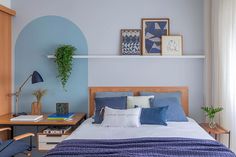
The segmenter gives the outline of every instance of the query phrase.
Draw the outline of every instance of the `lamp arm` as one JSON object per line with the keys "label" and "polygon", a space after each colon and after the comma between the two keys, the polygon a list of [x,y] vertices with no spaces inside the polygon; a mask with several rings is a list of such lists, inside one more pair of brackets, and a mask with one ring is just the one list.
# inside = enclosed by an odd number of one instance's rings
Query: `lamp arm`
{"label": "lamp arm", "polygon": [[17,116],[18,114],[19,99],[21,91],[24,86],[30,78],[31,78],[33,74],[31,74],[23,83],[18,89],[15,93],[11,94],[16,96],[15,112],[15,114],[13,115]]}
{"label": "lamp arm", "polygon": [[32,76],[32,73],[23,83],[19,88],[14,94],[15,95],[19,95],[22,89],[27,82]]}

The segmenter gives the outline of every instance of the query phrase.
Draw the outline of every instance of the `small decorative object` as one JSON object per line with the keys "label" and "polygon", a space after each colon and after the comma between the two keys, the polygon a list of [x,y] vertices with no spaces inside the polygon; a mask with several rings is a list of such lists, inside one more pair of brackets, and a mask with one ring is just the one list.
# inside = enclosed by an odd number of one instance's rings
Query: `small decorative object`
{"label": "small decorative object", "polygon": [[69,104],[67,103],[56,103],[56,114],[63,114],[64,115],[69,113]]}
{"label": "small decorative object", "polygon": [[169,19],[167,18],[161,18],[159,19],[142,19],[142,54],[145,55],[161,55],[161,37],[164,35],[169,35],[169,30],[170,32],[169,25]]}
{"label": "small decorative object", "polygon": [[57,48],[55,52],[55,57],[56,57],[55,61],[57,65],[58,71],[58,76],[57,76],[60,80],[62,84],[64,90],[66,90],[65,87],[68,80],[71,74],[72,67],[73,61],[73,57],[74,53],[76,50],[76,48],[70,45],[62,45]]}
{"label": "small decorative object", "polygon": [[182,36],[162,36],[162,55],[178,56],[181,56],[182,55],[183,47],[182,40]]}
{"label": "small decorative object", "polygon": [[37,90],[31,94],[34,95],[36,98],[36,102],[33,102],[32,105],[32,110],[31,114],[34,115],[40,115],[41,113],[42,104],[41,101],[43,96],[46,95],[46,90],[42,90],[41,89]]}
{"label": "small decorative object", "polygon": [[141,47],[140,40],[141,30],[137,29],[122,29],[121,32],[121,54],[124,55],[141,55]]}
{"label": "small decorative object", "polygon": [[216,126],[215,119],[214,121],[215,115],[215,114],[223,110],[223,108],[221,107],[213,108],[215,107],[211,106],[209,107],[202,107],[202,110],[206,112],[206,114],[209,119],[209,127],[211,128],[215,128]]}
{"label": "small decorative object", "polygon": [[15,114],[12,116],[16,117],[20,115],[25,115],[26,113],[22,112],[24,113],[18,113],[19,104],[19,100],[21,93],[22,89],[25,85],[30,79],[31,77],[31,83],[33,84],[37,83],[42,82],[44,81],[41,75],[36,71],[34,71],[34,72],[30,74],[20,87],[19,86],[18,90],[14,93],[11,95],[16,96],[15,109]]}

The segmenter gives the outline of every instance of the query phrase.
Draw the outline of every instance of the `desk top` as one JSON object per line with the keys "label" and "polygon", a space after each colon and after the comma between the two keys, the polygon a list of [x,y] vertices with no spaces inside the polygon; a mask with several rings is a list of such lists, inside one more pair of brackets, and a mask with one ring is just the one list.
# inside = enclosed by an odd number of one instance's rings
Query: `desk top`
{"label": "desk top", "polygon": [[84,113],[75,113],[75,114],[72,118],[72,120],[48,120],[47,118],[49,114],[43,114],[43,119],[39,120],[41,121],[33,122],[21,122],[11,121],[9,120],[13,117],[12,114],[8,114],[0,116],[0,125],[10,125],[14,126],[19,125],[29,125],[40,126],[38,125],[45,126],[53,125],[62,126],[69,125],[71,126],[76,125],[86,119],[86,114]]}

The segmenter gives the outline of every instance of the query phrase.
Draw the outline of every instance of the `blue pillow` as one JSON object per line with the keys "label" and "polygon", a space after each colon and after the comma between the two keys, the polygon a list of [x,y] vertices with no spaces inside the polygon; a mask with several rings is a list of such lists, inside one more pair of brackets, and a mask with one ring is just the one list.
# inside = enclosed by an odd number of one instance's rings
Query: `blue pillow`
{"label": "blue pillow", "polygon": [[168,107],[169,106],[165,106],[165,107],[148,108],[142,108],[141,112],[140,121],[141,124],[158,125],[162,125],[167,126],[166,111],[167,113]]}
{"label": "blue pillow", "polygon": [[110,97],[122,97],[129,96],[133,96],[133,92],[96,92],[95,98],[99,98]]}
{"label": "blue pillow", "polygon": [[103,121],[103,114],[102,110],[105,106],[115,109],[126,109],[127,107],[127,97],[107,97],[105,98],[95,98],[95,108],[94,123],[99,124]]}
{"label": "blue pillow", "polygon": [[156,97],[155,98],[161,99],[164,98],[168,98],[172,97],[176,98],[179,102],[181,105],[181,92],[140,92],[140,95],[143,96],[148,96],[152,95]]}
{"label": "blue pillow", "polygon": [[177,98],[173,97],[168,98],[164,98],[160,99],[155,97],[154,99],[150,99],[150,103],[151,107],[161,107],[168,106],[167,115],[166,114],[167,121],[178,122],[186,122],[189,120],[187,119],[181,104],[179,102]]}

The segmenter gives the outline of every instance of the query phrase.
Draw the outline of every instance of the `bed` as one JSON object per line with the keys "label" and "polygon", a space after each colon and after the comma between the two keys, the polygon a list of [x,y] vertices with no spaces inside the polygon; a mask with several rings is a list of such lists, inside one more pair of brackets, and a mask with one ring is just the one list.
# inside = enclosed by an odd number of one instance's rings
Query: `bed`
{"label": "bed", "polygon": [[[196,123],[193,119],[188,117],[188,122],[167,122],[168,126],[156,125],[142,125],[139,127],[104,127],[99,124],[93,124],[93,119],[89,118],[74,131],[69,137],[59,144],[53,149],[47,153],[46,157],[55,157],[59,156],[63,157],[68,156],[89,156],[93,157],[108,156],[137,156],[174,157],[178,156],[195,157],[235,157],[235,154],[223,145],[215,140]],[[91,87],[89,91],[90,95],[89,113],[90,117],[94,114],[95,106],[95,96],[97,92],[124,92],[131,91],[138,96],[140,91],[155,92],[181,92],[181,103],[184,111],[187,116],[189,115],[188,92],[188,87]]]}

